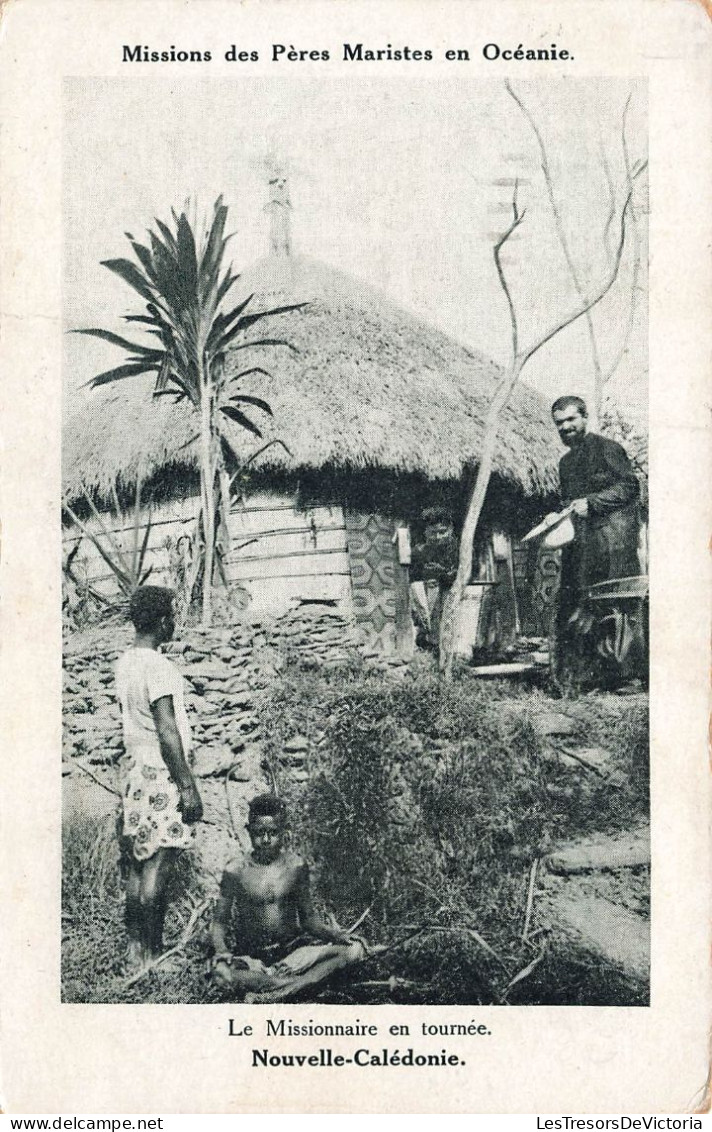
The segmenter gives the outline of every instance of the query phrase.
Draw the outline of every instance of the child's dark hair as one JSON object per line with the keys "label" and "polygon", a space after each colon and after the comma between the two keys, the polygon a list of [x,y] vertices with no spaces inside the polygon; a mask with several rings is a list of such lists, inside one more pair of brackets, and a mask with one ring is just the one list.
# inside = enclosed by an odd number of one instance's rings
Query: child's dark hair
{"label": "child's dark hair", "polygon": [[163,617],[172,615],[174,595],[171,590],[163,587],[147,585],[139,588],[132,595],[129,608],[129,617],[138,631],[149,631],[154,628]]}
{"label": "child's dark hair", "polygon": [[287,818],[286,807],[282,799],[272,793],[265,793],[254,797],[249,801],[248,814],[248,827],[258,818],[267,816],[276,818],[282,826],[286,825]]}

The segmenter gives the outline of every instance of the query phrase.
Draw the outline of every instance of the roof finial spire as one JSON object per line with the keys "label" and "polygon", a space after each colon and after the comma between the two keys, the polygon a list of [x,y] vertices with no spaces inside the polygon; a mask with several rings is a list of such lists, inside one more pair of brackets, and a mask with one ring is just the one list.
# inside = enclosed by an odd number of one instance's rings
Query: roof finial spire
{"label": "roof finial spire", "polygon": [[264,160],[268,179],[269,198],[265,208],[270,217],[270,256],[287,257],[291,255],[291,202],[289,198],[288,171],[288,163],[285,158],[272,153]]}

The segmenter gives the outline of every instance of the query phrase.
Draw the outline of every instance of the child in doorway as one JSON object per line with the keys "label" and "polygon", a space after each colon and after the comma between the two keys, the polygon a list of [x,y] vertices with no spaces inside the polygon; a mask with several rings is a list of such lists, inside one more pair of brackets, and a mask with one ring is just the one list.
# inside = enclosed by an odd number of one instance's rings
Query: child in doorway
{"label": "child in doorway", "polygon": [[202,803],[189,765],[190,733],[184,702],[182,677],[170,660],[158,652],[159,645],[170,640],[175,629],[172,591],[158,586],[143,586],[132,595],[129,615],[136,631],[134,645],[116,662],[116,688],[121,707],[125,752],[122,762],[123,832],[132,847],[126,889],[126,924],[129,941],[129,967],[141,967],[161,955],[169,886],[179,851],[191,845],[194,824],[202,818]]}

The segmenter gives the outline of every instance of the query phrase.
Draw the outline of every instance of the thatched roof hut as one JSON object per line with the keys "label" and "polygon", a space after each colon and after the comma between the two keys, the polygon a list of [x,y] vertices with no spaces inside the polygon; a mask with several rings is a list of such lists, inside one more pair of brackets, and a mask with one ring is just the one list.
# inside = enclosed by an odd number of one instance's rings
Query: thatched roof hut
{"label": "thatched roof hut", "polygon": [[[278,438],[287,448],[275,444],[250,468],[249,499],[231,514],[227,580],[239,588],[253,608],[273,613],[297,602],[328,602],[350,610],[377,648],[407,654],[413,643],[409,606],[408,531],[417,540],[424,507],[433,502],[446,505],[456,522],[466,481],[476,467],[486,413],[499,376],[497,365],[398,307],[370,287],[318,262],[274,253],[241,277],[242,296],[253,294],[255,310],[302,302],[303,308],[270,318],[255,329],[291,345],[232,351],[226,363],[229,373],[264,366],[272,375],[253,374],[243,379],[241,390],[268,400],[274,417],[258,419],[267,439]],[[152,397],[153,381],[136,378],[76,394],[64,433],[64,490],[71,499],[87,491],[106,499],[115,485],[128,497],[137,478],[164,507],[152,530],[153,576],[171,578],[168,554],[176,533],[194,512],[198,486],[197,418],[190,405]],[[538,518],[556,484],[555,451],[548,408],[533,390],[521,385],[504,412],[483,519],[486,543],[480,540],[480,568],[491,582],[497,579],[495,531],[506,537],[504,582],[515,584],[511,542]],[[260,443],[235,425],[232,438],[235,451],[246,459]],[[86,571],[94,580],[103,565],[97,555]]]}
{"label": "thatched roof hut", "polygon": [[[279,437],[290,451],[273,445],[258,464],[262,473],[343,472],[376,469],[441,481],[459,481],[465,466],[476,465],[485,416],[499,372],[495,363],[456,342],[353,278],[308,259],[270,259],[256,266],[240,280],[245,293],[256,292],[256,308],[275,302],[307,302],[304,308],[264,322],[270,337],[282,339],[297,349],[271,347],[258,351],[241,350],[231,356],[227,367],[235,372],[258,363],[271,371],[271,379],[256,374],[244,380],[243,390],[265,398],[273,408],[273,420],[260,419],[266,438]],[[185,402],[175,405],[170,398],[152,399],[152,380],[134,377],[115,385],[75,393],[65,427],[63,453],[64,490],[71,498],[85,487],[104,496],[114,483],[129,487],[140,473],[144,481],[166,471],[175,483],[197,466],[196,419]],[[547,406],[533,390],[521,384],[504,414],[495,456],[495,477],[523,498],[546,495],[555,487],[555,451]],[[247,456],[256,446],[253,438],[235,426],[234,447]]]}

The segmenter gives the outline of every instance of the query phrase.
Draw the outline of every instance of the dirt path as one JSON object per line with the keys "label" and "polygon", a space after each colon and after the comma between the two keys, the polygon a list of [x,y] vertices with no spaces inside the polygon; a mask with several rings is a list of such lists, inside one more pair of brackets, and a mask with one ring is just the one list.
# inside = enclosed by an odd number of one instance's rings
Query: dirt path
{"label": "dirt path", "polygon": [[[647,824],[629,830],[596,833],[554,846],[543,861],[539,894],[539,922],[570,940],[579,949],[615,968],[630,980],[642,984],[648,982],[650,962],[649,889],[650,853],[650,829]],[[622,784],[633,769],[617,765],[615,756],[605,748],[586,746],[586,703],[579,701],[572,712],[544,712],[534,721],[538,733],[548,741],[550,758],[573,773],[587,775],[591,781],[605,781],[615,789]]]}
{"label": "dirt path", "polygon": [[553,923],[585,950],[617,968],[628,977],[642,983],[648,980],[650,966],[650,930],[648,920],[612,902],[608,898],[580,891],[573,882],[551,898],[550,912]]}

